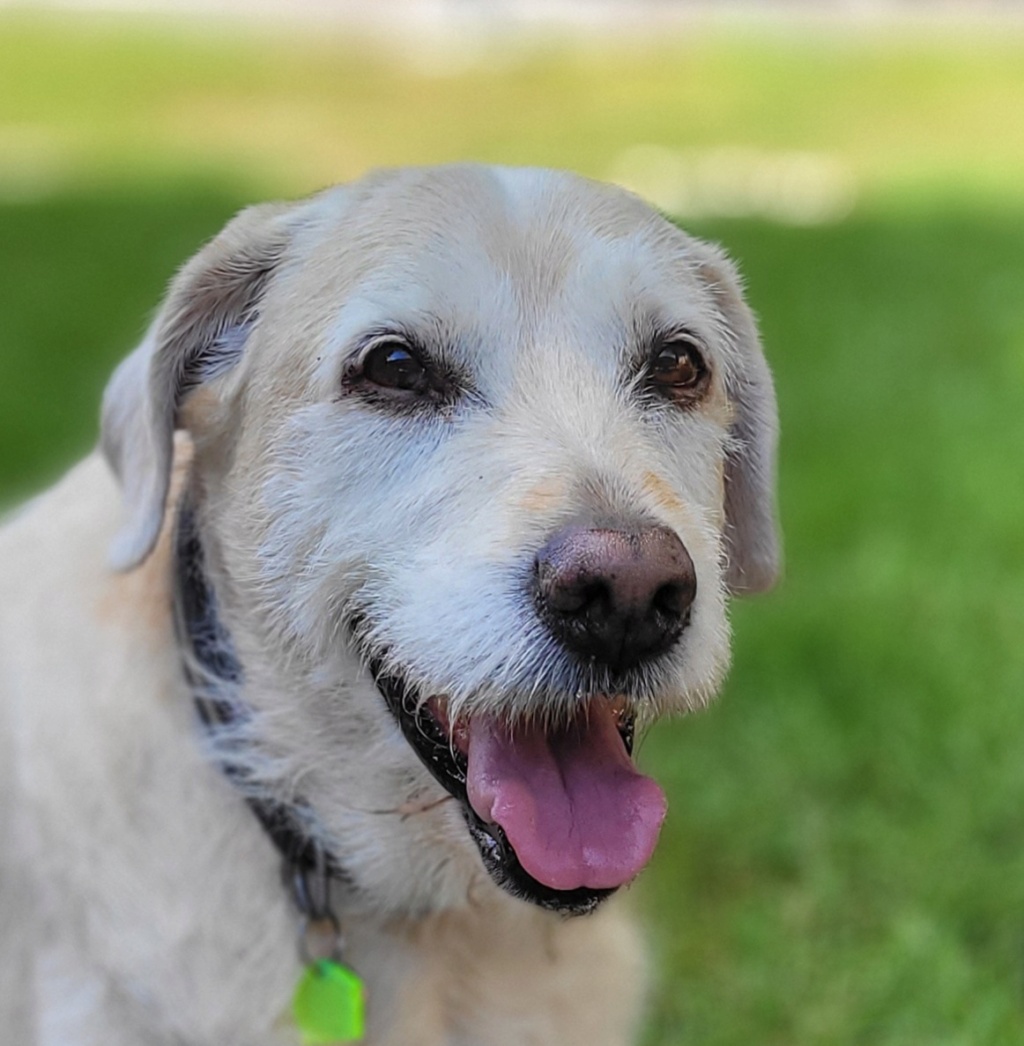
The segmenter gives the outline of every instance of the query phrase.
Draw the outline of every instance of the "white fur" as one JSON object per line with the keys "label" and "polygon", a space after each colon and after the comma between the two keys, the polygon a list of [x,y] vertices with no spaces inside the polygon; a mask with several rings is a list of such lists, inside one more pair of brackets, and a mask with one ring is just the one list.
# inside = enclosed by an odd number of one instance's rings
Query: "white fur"
{"label": "white fur", "polygon": [[[703,705],[715,692],[728,664],[727,591],[766,588],[778,568],[773,509],[774,397],[755,333],[729,263],[627,194],[564,174],[465,168],[385,173],[297,204],[248,210],[181,271],[148,338],[111,381],[104,408],[104,459],[95,453],[0,533],[0,1033],[17,1046],[281,1046],[298,1042],[287,1006],[299,969],[295,917],[278,875],[278,856],[239,795],[210,761],[197,729],[172,627],[170,522],[184,488],[195,500],[217,597],[246,675],[238,698],[253,710],[248,758],[255,791],[311,803],[320,832],[358,884],[340,899],[349,960],[368,981],[372,1046],[621,1045],[632,1040],[642,991],[641,952],[618,899],[586,918],[565,921],[508,897],[487,876],[460,814],[406,744],[349,638],[350,615],[366,611],[368,634],[426,694],[447,694],[456,714],[556,715],[576,699],[572,669],[535,614],[524,586],[534,554],[557,529],[581,518],[646,518],[675,530],[691,554],[699,582],[692,624],[664,663],[647,671],[632,698],[646,716]],[[361,334],[385,323],[426,331],[474,388],[474,396],[443,413],[395,416],[342,393],[341,376]],[[692,411],[642,402],[627,360],[652,319],[684,327],[703,341],[714,376],[710,396]],[[116,533],[115,560],[130,572],[112,572],[105,558]]]}

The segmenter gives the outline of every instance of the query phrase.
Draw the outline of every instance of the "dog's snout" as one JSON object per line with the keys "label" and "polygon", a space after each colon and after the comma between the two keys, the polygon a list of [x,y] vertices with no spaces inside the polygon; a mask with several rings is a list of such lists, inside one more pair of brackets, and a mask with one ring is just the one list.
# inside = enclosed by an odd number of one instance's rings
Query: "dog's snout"
{"label": "dog's snout", "polygon": [[558,532],[536,556],[536,600],[540,615],[554,635],[574,653],[599,662],[618,672],[666,652],[678,639],[687,625],[698,585],[692,559],[678,536],[667,527],[653,526],[634,530],[594,529],[571,527]]}

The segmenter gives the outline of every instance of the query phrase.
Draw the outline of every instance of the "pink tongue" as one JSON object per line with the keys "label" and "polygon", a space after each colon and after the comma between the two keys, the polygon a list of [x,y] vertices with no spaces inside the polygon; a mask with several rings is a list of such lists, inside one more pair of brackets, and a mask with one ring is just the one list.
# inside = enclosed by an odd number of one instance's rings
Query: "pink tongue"
{"label": "pink tongue", "polygon": [[539,882],[557,890],[615,888],[634,878],[652,856],[667,807],[661,787],[635,769],[619,734],[612,708],[599,698],[565,731],[548,734],[538,727],[518,728],[513,733],[490,717],[474,716],[468,725],[468,800],[483,822],[500,824],[525,871]]}

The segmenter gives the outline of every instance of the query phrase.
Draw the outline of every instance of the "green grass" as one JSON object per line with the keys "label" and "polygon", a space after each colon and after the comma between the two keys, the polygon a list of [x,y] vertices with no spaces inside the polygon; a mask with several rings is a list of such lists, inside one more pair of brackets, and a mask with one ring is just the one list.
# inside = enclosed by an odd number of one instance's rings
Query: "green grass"
{"label": "green grass", "polygon": [[869,197],[930,194],[953,187],[1024,197],[1024,135],[1019,133],[1024,85],[1022,34],[966,27],[938,34],[910,26],[872,32],[847,25],[825,32],[758,33],[749,28],[698,26],[653,42],[559,39],[452,43],[439,48],[409,39],[386,54],[337,29],[307,35],[242,32],[232,25],[183,26],[172,22],[86,19],[0,12],[0,180],[30,193],[35,186],[127,175],[160,183],[170,172],[223,171],[258,191],[304,191],[361,173],[369,166],[463,159],[562,166],[601,178],[613,170],[625,150],[639,143],[699,151],[739,144],[764,150],[815,150],[839,160]]}
{"label": "green grass", "polygon": [[551,46],[444,77],[429,76],[334,41],[210,40],[152,33],[128,22],[62,27],[25,18],[0,24],[0,133],[18,146],[0,159],[0,188],[23,197],[0,206],[0,497],[9,501],[53,475],[92,443],[104,376],[138,336],[174,267],[254,193],[300,189],[372,163],[469,157],[564,164],[601,175],[623,147],[645,141],[688,150],[729,143],[828,152],[857,174],[860,204],[842,223],[800,229],[747,219],[686,224],[723,242],[742,263],[778,381],[782,419],[781,502],[787,549],[787,577],[776,594],[735,607],[736,663],[722,699],[707,713],[657,728],[645,739],[640,757],[667,785],[672,810],[654,864],[633,893],[650,926],[658,976],[646,1046],[1009,1046],[1024,1041],[1024,359],[1024,143],[1024,51],[1020,38],[914,41],[716,34],[650,51]]}
{"label": "green grass", "polygon": [[100,394],[111,369],[141,336],[174,270],[244,202],[240,194],[200,185],[159,192],[149,189],[55,197],[28,204],[0,206],[0,362],[5,376],[0,385],[0,504],[27,491],[81,454],[96,438]]}
{"label": "green grass", "polygon": [[657,934],[663,977],[650,1043],[757,1044],[1008,1044],[1024,1041],[1024,643],[1024,538],[1020,476],[1024,431],[1021,390],[1024,357],[1024,268],[1019,218],[947,213],[929,218],[862,220],[816,231],[729,224],[713,229],[743,260],[779,381],[783,429],[781,495],[788,550],[787,579],[775,595],[736,608],[737,660],[723,700],[709,713],[655,732],[643,755],[671,784],[672,807],[661,850],[640,894]]}

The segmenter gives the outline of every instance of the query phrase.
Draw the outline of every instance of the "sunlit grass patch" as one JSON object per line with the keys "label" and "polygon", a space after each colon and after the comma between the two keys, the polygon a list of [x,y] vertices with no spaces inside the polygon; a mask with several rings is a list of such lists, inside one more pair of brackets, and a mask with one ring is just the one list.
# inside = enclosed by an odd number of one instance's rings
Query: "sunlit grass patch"
{"label": "sunlit grass patch", "polygon": [[761,156],[769,173],[786,157],[807,153],[824,159],[856,193],[870,200],[885,194],[983,190],[1021,199],[1024,137],[1017,133],[1024,90],[1024,34],[969,30],[921,35],[911,30],[850,28],[790,34],[693,27],[664,39],[468,38],[441,44],[397,34],[386,48],[337,28],[314,33],[269,32],[238,24],[52,18],[7,12],[0,16],[0,140],[14,147],[0,154],[0,186],[31,182],[17,173],[34,163],[43,176],[67,184],[126,176],[158,181],[170,174],[227,173],[260,192],[302,192],[359,174],[370,166],[470,159],[567,167],[599,178],[615,175],[631,155],[692,157]]}

